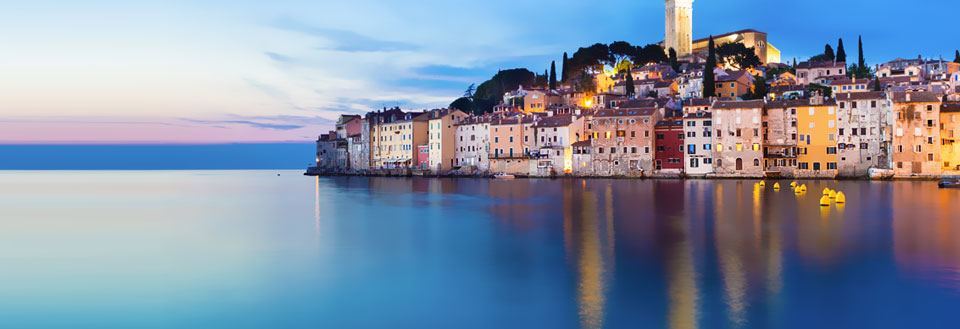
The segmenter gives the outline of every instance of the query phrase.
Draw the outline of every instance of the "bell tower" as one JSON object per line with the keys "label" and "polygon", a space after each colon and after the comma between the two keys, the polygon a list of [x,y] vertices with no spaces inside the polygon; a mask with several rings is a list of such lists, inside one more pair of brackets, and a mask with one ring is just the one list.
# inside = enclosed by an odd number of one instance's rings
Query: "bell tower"
{"label": "bell tower", "polygon": [[685,56],[691,54],[692,50],[692,26],[693,0],[665,0],[666,9],[664,50],[669,52],[670,47],[674,49],[679,57]]}

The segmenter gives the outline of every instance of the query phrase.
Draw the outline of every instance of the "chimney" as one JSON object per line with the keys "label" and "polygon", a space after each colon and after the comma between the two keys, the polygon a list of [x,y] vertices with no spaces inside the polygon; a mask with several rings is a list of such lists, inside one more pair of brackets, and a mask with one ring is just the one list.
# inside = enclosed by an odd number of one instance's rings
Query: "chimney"
{"label": "chimney", "polygon": [[910,102],[911,100],[911,93],[909,92],[908,91],[905,95],[905,100],[906,102]]}

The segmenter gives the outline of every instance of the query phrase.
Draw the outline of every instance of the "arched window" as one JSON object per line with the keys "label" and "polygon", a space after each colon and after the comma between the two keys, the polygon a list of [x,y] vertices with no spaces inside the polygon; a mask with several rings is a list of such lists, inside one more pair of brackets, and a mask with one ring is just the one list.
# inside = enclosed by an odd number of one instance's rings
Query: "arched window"
{"label": "arched window", "polygon": [[743,170],[743,162],[742,158],[737,158],[736,161],[736,170],[739,171]]}
{"label": "arched window", "polygon": [[756,159],[755,157],[754,162],[754,166],[757,167],[761,164],[760,163],[759,159]]}

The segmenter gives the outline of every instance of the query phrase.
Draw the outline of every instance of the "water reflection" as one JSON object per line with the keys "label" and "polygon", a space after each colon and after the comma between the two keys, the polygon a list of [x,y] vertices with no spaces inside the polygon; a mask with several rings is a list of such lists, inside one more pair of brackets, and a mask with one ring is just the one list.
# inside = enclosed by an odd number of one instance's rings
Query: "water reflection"
{"label": "water reflection", "polygon": [[[414,193],[488,197],[481,208],[494,224],[526,238],[555,235],[553,247],[564,256],[570,280],[566,285],[581,328],[637,326],[680,328],[719,327],[743,328],[788,326],[805,322],[813,314],[863,318],[869,315],[831,298],[839,292],[868,306],[878,289],[892,295],[907,294],[928,283],[960,289],[960,191],[939,190],[928,182],[800,182],[808,185],[808,193],[796,194],[789,187],[778,190],[749,181],[692,181],[542,180],[493,181],[477,180],[444,180],[424,183],[426,188],[407,187]],[[845,191],[848,204],[821,207],[818,202],[825,187]],[[886,272],[889,267],[915,275],[911,282]],[[393,192],[405,190],[400,183],[375,183]],[[875,287],[854,285],[865,276],[870,277]],[[451,202],[443,204],[464,207],[463,203]],[[884,267],[886,261],[896,266]]]}

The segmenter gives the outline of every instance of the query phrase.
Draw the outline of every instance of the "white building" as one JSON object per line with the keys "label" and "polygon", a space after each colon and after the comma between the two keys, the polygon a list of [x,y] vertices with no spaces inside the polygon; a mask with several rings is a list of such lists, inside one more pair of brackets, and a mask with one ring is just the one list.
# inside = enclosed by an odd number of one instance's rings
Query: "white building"
{"label": "white building", "polygon": [[711,113],[707,111],[692,111],[684,114],[684,131],[685,137],[684,141],[686,145],[684,150],[685,174],[695,176],[705,175],[713,173],[713,146],[712,129],[713,129]]}
{"label": "white building", "polygon": [[534,125],[536,140],[536,146],[538,150],[537,175],[545,176],[568,173],[572,173],[573,163],[573,153],[572,144],[579,141],[588,139],[585,132],[585,119],[580,115],[551,115],[539,121]]}
{"label": "white building", "polygon": [[892,142],[891,128],[893,124],[892,107],[892,102],[884,92],[860,92],[835,94],[838,105],[837,115],[838,131],[839,175],[843,177],[860,177],[867,176],[869,168],[890,168],[890,157],[888,152],[891,148]]}
{"label": "white building", "polygon": [[455,142],[456,147],[455,154],[455,166],[464,169],[471,168],[480,172],[486,172],[490,170],[490,122],[489,117],[472,117],[460,122],[456,127]]}

